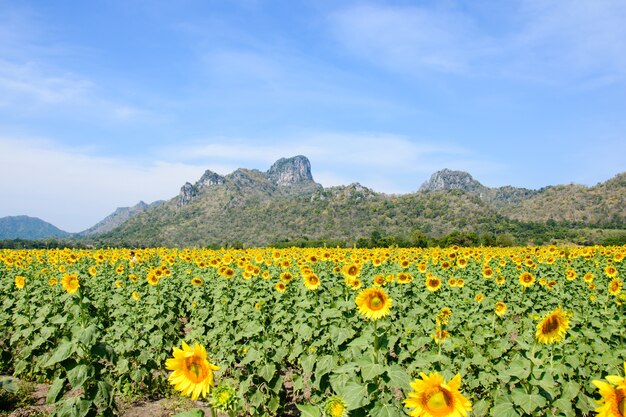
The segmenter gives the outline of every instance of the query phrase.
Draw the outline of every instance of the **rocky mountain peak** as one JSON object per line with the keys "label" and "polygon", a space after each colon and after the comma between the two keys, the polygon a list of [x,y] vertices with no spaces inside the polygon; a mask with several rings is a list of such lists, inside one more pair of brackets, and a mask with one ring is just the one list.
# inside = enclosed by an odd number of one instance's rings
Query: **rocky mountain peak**
{"label": "rocky mountain peak", "polygon": [[219,185],[224,184],[225,178],[216,173],[212,171],[207,169],[199,180],[194,184],[199,189],[210,186],[215,185]]}
{"label": "rocky mountain peak", "polygon": [[428,181],[421,185],[418,191],[439,191],[459,189],[467,192],[483,190],[485,187],[468,173],[463,171],[459,171],[444,169],[434,173]]}
{"label": "rocky mountain peak", "polygon": [[311,165],[309,160],[305,156],[300,155],[290,158],[281,158],[274,163],[267,172],[268,179],[278,185],[283,186],[306,182],[313,182],[313,178],[311,172]]}

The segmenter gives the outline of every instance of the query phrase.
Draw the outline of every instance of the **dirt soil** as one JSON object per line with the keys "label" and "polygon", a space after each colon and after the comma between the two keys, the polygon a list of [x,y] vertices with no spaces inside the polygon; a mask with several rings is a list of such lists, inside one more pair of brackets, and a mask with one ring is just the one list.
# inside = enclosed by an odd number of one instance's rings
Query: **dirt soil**
{"label": "dirt soil", "polygon": [[[120,417],[170,417],[181,412],[193,409],[198,408],[204,411],[206,416],[210,416],[211,412],[206,402],[199,401],[195,401],[185,398],[166,398],[162,399],[154,399],[138,400],[131,403],[127,403],[122,399],[118,400],[118,405],[120,413]],[[7,416],[12,417],[43,417],[49,415],[54,408],[50,405],[46,405],[46,397],[50,386],[46,384],[36,384],[31,395],[31,401],[29,405],[15,409]]]}

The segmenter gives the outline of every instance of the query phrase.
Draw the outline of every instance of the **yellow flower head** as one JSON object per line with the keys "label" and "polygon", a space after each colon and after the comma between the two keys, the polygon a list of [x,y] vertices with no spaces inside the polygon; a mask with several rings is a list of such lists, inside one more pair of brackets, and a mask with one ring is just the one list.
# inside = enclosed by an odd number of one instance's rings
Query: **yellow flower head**
{"label": "yellow flower head", "polygon": [[275,284],[275,289],[279,292],[285,292],[286,288],[286,286],[284,282],[280,281]]}
{"label": "yellow flower head", "polygon": [[504,315],[506,313],[507,307],[505,303],[503,302],[497,302],[495,306],[495,314],[500,317]]}
{"label": "yellow flower head", "polygon": [[23,276],[17,275],[15,278],[14,282],[15,286],[17,289],[21,289],[24,288],[25,284],[25,279]]}
{"label": "yellow flower head", "polygon": [[324,415],[327,417],[347,417],[349,413],[348,414],[347,406],[345,402],[342,397],[338,396],[333,396],[326,400],[324,404]]}
{"label": "yellow flower head", "polygon": [[412,409],[407,413],[413,417],[463,417],[467,416],[467,412],[471,410],[471,402],[460,393],[459,390],[461,383],[461,377],[458,373],[453,379],[446,383],[442,376],[436,372],[429,374],[420,373],[421,379],[415,379],[410,385],[413,390],[404,401],[405,407]]}
{"label": "yellow flower head", "polygon": [[537,326],[536,338],[540,343],[551,344],[560,342],[564,337],[569,326],[571,313],[563,312],[559,306],[557,309],[547,315]]}
{"label": "yellow flower head", "polygon": [[319,278],[316,274],[312,273],[307,275],[304,278],[304,283],[305,287],[309,290],[317,290],[321,283],[320,279]]}
{"label": "yellow flower head", "polygon": [[[441,281],[438,277],[434,276],[428,276],[425,283],[428,290],[432,292],[437,291],[441,286]],[[457,284],[458,286],[458,282],[457,280]]]}
{"label": "yellow flower head", "polygon": [[[598,380],[593,380],[592,383],[597,387],[602,398],[596,402],[600,405],[596,410],[597,417],[622,417],[626,416],[626,377],[622,377],[615,375],[609,375],[605,378],[609,383]],[[623,367],[626,375],[626,361]]]}
{"label": "yellow flower head", "polygon": [[622,283],[620,279],[616,278],[615,278],[610,282],[609,287],[609,294],[616,296],[620,293],[622,287]]}
{"label": "yellow flower head", "polygon": [[356,303],[358,307],[358,312],[362,315],[369,319],[376,320],[381,318],[389,314],[392,304],[392,300],[382,288],[370,288],[361,291],[356,298]]}
{"label": "yellow flower head", "polygon": [[519,283],[525,288],[527,288],[535,284],[535,277],[531,274],[528,272],[523,272],[519,277]]}
{"label": "yellow flower head", "polygon": [[219,370],[219,367],[212,364],[207,360],[206,349],[197,343],[192,348],[184,342],[182,342],[182,350],[177,347],[173,347],[173,354],[174,358],[166,359],[166,369],[174,371],[170,375],[168,379],[175,389],[181,392],[182,396],[190,396],[193,400],[197,400],[201,394],[205,398],[214,386],[213,371]]}
{"label": "yellow flower head", "polygon": [[62,281],[62,285],[66,292],[70,294],[76,293],[79,287],[80,287],[78,278],[76,274],[67,274],[63,276]]}

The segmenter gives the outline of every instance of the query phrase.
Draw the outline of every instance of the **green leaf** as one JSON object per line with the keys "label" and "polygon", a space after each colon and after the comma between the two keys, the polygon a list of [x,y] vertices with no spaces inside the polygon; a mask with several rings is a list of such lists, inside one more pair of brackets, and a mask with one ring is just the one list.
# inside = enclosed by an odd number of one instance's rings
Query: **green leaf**
{"label": "green leaf", "polygon": [[[489,407],[489,402],[483,399],[472,404],[472,414],[470,414],[474,417],[481,417],[486,416],[488,415]],[[499,414],[494,414],[497,415]]]}
{"label": "green leaf", "polygon": [[257,372],[259,376],[269,383],[272,379],[274,375],[276,368],[275,364],[274,363],[270,363],[270,364],[263,365]]}
{"label": "green leaf", "polygon": [[101,406],[105,406],[106,407],[110,406],[113,402],[113,386],[105,381],[97,381],[97,391],[95,397],[95,403]]}
{"label": "green leaf", "polygon": [[367,361],[362,363],[360,363],[361,373],[364,381],[372,381],[376,377],[382,374],[385,370],[382,365]]}
{"label": "green leaf", "polygon": [[96,342],[98,334],[97,328],[95,324],[92,324],[85,329],[81,331],[79,329],[79,334],[78,338],[79,342],[86,346],[92,346]]}
{"label": "green leaf", "polygon": [[344,327],[331,326],[329,332],[332,341],[334,345],[338,347],[348,340],[354,336],[356,332],[352,329]]}
{"label": "green leaf", "polygon": [[371,415],[379,417],[399,417],[404,414],[394,405],[386,403],[384,404],[379,401],[377,401],[374,406],[370,414]]}
{"label": "green leaf", "polygon": [[0,388],[5,391],[11,393],[15,393],[17,392],[19,388],[16,382],[15,378],[9,377],[0,377]]}
{"label": "green leaf", "polygon": [[257,361],[259,357],[259,353],[256,349],[252,348],[250,348],[243,360],[241,362],[242,365],[252,363]]}
{"label": "green leaf", "polygon": [[46,398],[46,403],[49,404],[56,403],[61,396],[65,390],[66,378],[56,378],[51,385]]}
{"label": "green leaf", "polygon": [[67,378],[70,384],[74,389],[82,386],[86,380],[92,376],[94,372],[94,369],[92,365],[79,364],[67,372]]}
{"label": "green leaf", "polygon": [[75,343],[68,341],[64,341],[55,351],[51,358],[44,364],[44,367],[50,367],[69,358],[71,354],[75,352]]}
{"label": "green leaf", "polygon": [[205,415],[204,411],[200,409],[196,408],[197,409],[193,409],[179,413],[173,416],[174,417],[204,417]]}
{"label": "green leaf", "polygon": [[302,369],[304,374],[307,374],[312,372],[314,366],[317,359],[318,358],[314,355],[307,355],[301,362]]}
{"label": "green leaf", "polygon": [[513,376],[521,380],[525,380],[530,375],[531,363],[530,361],[524,358],[518,358],[513,360],[509,366],[505,374]]}
{"label": "green leaf", "polygon": [[353,381],[349,381],[343,386],[337,394],[341,396],[345,399],[346,403],[346,408],[350,411],[364,406],[369,404],[370,400],[368,394],[367,385],[362,385]]}
{"label": "green leaf", "polygon": [[320,417],[321,413],[320,409],[316,406],[310,405],[304,405],[296,404],[297,408],[301,411],[301,416],[304,417]]}
{"label": "green leaf", "polygon": [[315,374],[316,378],[320,378],[324,375],[329,373],[335,366],[335,360],[333,356],[329,355],[323,355],[317,362],[315,368]]}
{"label": "green leaf", "polygon": [[409,375],[401,366],[395,364],[387,367],[386,374],[389,379],[389,384],[391,387],[398,388],[402,390],[408,390],[410,387],[411,378]]}
{"label": "green leaf", "polygon": [[515,405],[508,401],[502,401],[496,403],[492,409],[490,414],[491,416],[506,417],[520,417],[520,414],[515,410],[514,406]]}
{"label": "green leaf", "polygon": [[523,389],[519,388],[515,388],[511,394],[512,399],[515,404],[522,408],[523,411],[527,414],[532,414],[538,408],[543,408],[546,404],[546,399],[540,395],[533,389],[529,395]]}
{"label": "green leaf", "polygon": [[566,398],[558,398],[553,404],[553,406],[557,408],[559,410],[564,414],[568,416],[572,415],[576,415],[575,414],[573,410],[571,400]]}

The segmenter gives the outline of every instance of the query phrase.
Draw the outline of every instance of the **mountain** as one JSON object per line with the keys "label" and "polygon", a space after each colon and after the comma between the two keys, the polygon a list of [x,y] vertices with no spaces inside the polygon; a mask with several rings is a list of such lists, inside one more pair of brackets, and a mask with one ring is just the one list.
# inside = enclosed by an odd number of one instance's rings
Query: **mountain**
{"label": "mountain", "polygon": [[158,205],[163,203],[163,201],[156,201],[150,204],[141,201],[133,207],[122,207],[118,208],[111,214],[90,228],[83,231],[78,234],[80,236],[89,236],[104,233],[112,230],[119,226],[133,216],[146,210],[152,207],[158,206]]}
{"label": "mountain", "polygon": [[[559,223],[561,228],[582,227],[597,229],[604,226],[623,230],[626,223],[623,205],[626,188],[624,174],[594,187],[574,186],[558,186],[535,190],[507,186],[496,188],[486,187],[465,172],[445,169],[437,172],[414,193],[399,195],[378,193],[357,183],[351,185],[324,188],[314,181],[309,160],[303,156],[279,159],[266,172],[241,168],[225,176],[207,170],[197,182],[183,184],[178,196],[135,215],[110,232],[98,235],[97,239],[104,244],[187,246],[221,245],[237,242],[247,245],[267,245],[279,241],[292,241],[301,239],[354,242],[360,237],[380,232],[388,235],[407,236],[417,230],[432,236],[441,236],[454,232],[528,236],[527,230],[544,230],[543,224],[550,220]],[[575,204],[551,204],[558,200],[579,202]],[[578,191],[572,195],[571,187]]]}
{"label": "mountain", "polygon": [[0,240],[22,239],[35,240],[53,238],[66,238],[71,236],[71,234],[60,229],[51,224],[44,221],[38,218],[22,215],[18,216],[11,216],[0,218]]}

